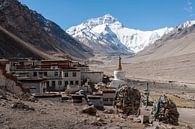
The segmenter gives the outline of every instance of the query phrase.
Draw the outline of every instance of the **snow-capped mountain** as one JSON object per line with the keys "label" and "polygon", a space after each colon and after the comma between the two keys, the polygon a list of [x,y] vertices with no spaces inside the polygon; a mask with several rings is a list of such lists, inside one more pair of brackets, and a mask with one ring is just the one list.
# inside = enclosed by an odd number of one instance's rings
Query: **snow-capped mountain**
{"label": "snow-capped mountain", "polygon": [[191,21],[188,21],[182,24],[177,25],[172,31],[165,35],[161,37],[162,38],[153,44],[147,47],[142,51],[136,54],[137,61],[139,61],[158,60],[164,58],[162,59],[173,57],[179,59],[191,58],[193,55],[193,57],[195,56],[194,51],[195,53],[195,20]]}
{"label": "snow-capped mountain", "polygon": [[188,28],[194,25],[195,25],[195,20],[191,20],[193,21],[187,21],[184,23],[177,26],[176,28]]}
{"label": "snow-capped mountain", "polygon": [[95,18],[87,20],[87,21],[80,24],[81,25],[74,26],[65,31],[86,45],[91,48],[96,52],[107,53],[126,54],[130,52],[131,53],[136,53],[142,50],[147,46],[150,44],[154,43],[155,41],[159,39],[165,34],[169,33],[173,28],[163,28],[158,30],[150,31],[144,31],[133,29],[131,29],[124,27],[124,25],[115,18],[109,14],[107,14],[102,17]]}

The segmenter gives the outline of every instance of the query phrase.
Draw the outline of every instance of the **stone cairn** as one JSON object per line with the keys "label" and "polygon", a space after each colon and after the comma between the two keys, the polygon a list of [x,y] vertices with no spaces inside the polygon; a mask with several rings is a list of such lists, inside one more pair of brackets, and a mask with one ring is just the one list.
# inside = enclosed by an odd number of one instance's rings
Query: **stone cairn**
{"label": "stone cairn", "polygon": [[160,104],[159,111],[156,115],[155,113],[155,119],[157,119],[162,122],[168,124],[178,125],[179,114],[177,110],[176,104],[171,100],[169,99],[168,101],[162,104]]}
{"label": "stone cairn", "polygon": [[141,100],[141,95],[139,91],[139,90],[132,88],[128,86],[125,86],[121,87],[121,88],[117,90],[115,98],[114,105],[116,107],[117,111],[117,113],[120,113],[128,116],[129,115],[135,115],[139,113],[140,102]]}

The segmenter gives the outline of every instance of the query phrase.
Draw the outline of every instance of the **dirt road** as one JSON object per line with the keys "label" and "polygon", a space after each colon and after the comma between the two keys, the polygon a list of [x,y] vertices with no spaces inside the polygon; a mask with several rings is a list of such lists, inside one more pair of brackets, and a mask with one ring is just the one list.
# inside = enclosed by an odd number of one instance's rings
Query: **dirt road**
{"label": "dirt road", "polygon": [[182,123],[187,124],[194,128],[195,128],[195,109],[180,108],[178,110],[180,114],[179,122],[180,121]]}

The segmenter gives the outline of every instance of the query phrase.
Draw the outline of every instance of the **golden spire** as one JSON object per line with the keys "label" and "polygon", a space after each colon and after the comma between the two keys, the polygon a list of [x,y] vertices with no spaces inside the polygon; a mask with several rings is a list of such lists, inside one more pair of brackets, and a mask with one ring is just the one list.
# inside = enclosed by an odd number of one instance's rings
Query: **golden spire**
{"label": "golden spire", "polygon": [[120,55],[119,57],[119,61],[118,66],[118,70],[122,70],[121,59]]}

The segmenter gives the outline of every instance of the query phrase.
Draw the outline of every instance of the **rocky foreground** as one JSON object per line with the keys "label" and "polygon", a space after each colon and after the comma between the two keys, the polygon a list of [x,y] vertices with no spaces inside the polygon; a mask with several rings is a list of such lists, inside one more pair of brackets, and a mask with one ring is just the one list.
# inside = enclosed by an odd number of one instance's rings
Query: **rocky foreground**
{"label": "rocky foreground", "polygon": [[180,126],[166,125],[161,123],[155,122],[151,125],[147,125],[141,124],[139,120],[132,117],[122,117],[115,113],[109,108],[113,107],[106,107],[106,111],[97,111],[96,114],[89,115],[81,112],[86,105],[74,105],[69,102],[63,102],[59,101],[59,98],[45,99],[41,99],[37,101],[32,99],[25,101],[20,98],[10,95],[1,95],[0,100],[0,128],[3,129],[87,129],[85,128],[92,129],[137,129],[152,128],[156,129],[158,128],[163,129],[167,128],[186,129],[190,129],[191,127],[184,123],[180,123]]}

